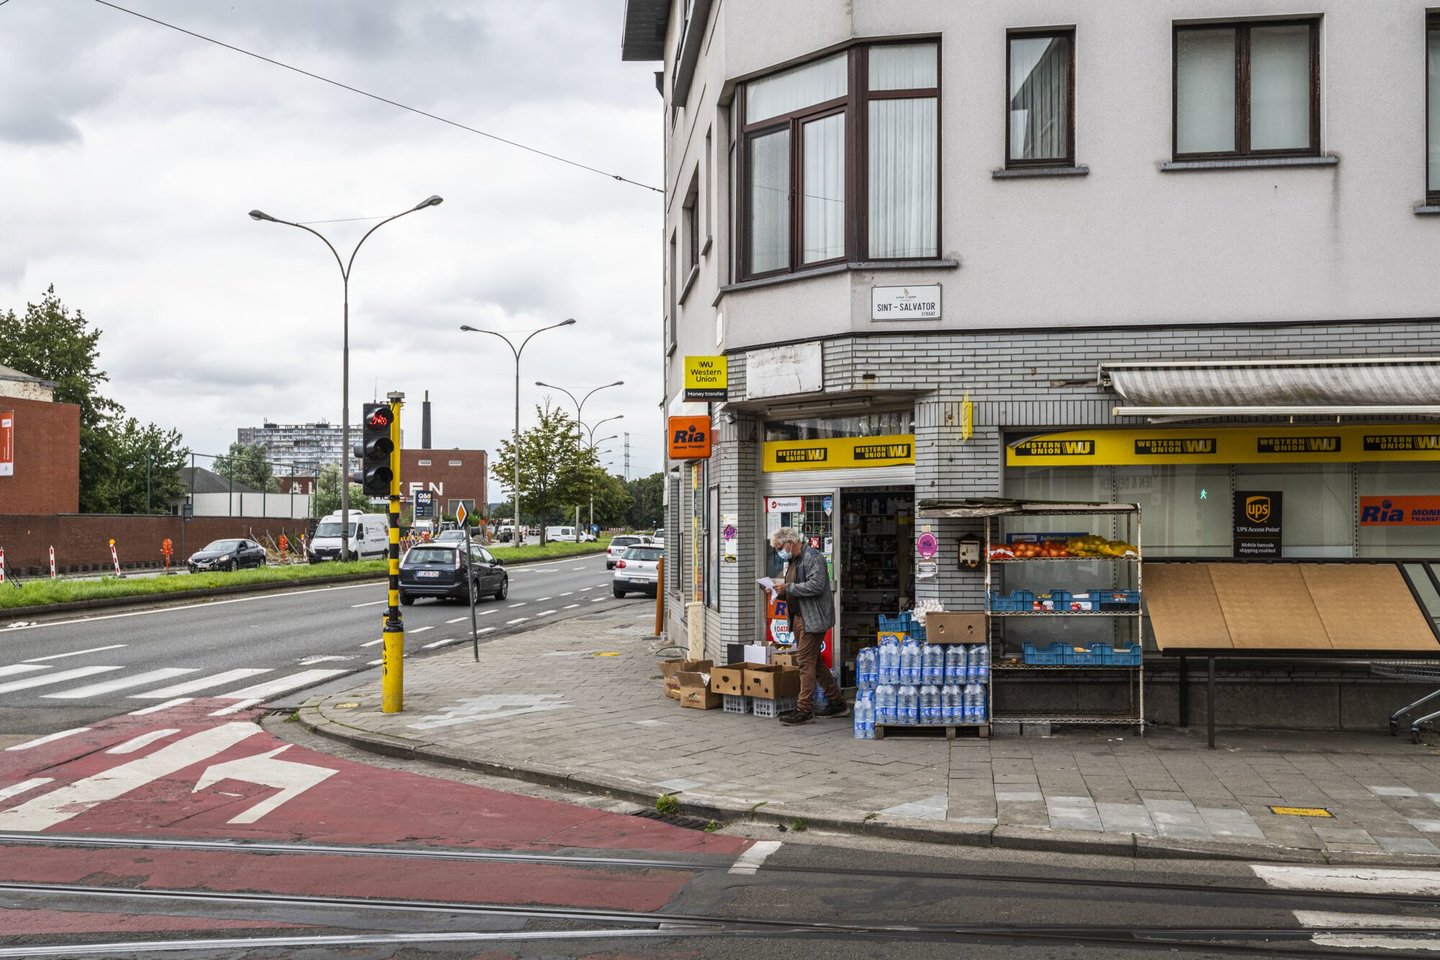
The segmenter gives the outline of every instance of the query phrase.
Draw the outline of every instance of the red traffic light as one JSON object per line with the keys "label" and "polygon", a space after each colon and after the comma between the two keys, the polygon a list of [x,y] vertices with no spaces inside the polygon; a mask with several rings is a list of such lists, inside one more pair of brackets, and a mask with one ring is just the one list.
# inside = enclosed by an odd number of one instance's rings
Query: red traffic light
{"label": "red traffic light", "polygon": [[380,405],[373,408],[368,414],[366,420],[366,426],[372,429],[380,429],[387,428],[391,425],[393,416],[391,407]]}

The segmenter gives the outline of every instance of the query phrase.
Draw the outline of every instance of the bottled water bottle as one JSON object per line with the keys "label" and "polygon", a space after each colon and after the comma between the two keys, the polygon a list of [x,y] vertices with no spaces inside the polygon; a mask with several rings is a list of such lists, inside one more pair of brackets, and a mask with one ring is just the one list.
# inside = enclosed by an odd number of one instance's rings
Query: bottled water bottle
{"label": "bottled water bottle", "polygon": [[977,684],[976,701],[976,723],[982,723],[988,721],[988,704],[987,687],[982,684]]}
{"label": "bottled water bottle", "polygon": [[988,644],[977,644],[970,646],[968,653],[968,679],[983,683],[988,680],[990,672],[990,661]]}
{"label": "bottled water bottle", "polygon": [[873,690],[878,682],[877,650],[873,647],[868,647],[861,650],[857,667],[860,682],[865,689]]}
{"label": "bottled water bottle", "polygon": [[943,717],[940,711],[938,687],[927,683],[919,688],[920,722],[924,724],[934,724],[943,722]]}
{"label": "bottled water bottle", "polygon": [[918,685],[922,679],[922,667],[920,646],[917,640],[907,637],[901,646],[901,671],[900,682],[907,685]]}
{"label": "bottled water bottle", "polygon": [[863,710],[863,739],[874,739],[875,714],[873,700],[862,701],[861,706]]}
{"label": "bottled water bottle", "polygon": [[941,706],[943,723],[951,724],[963,721],[963,709],[961,705],[960,689],[955,683],[947,682],[941,689]]}
{"label": "bottled water bottle", "polygon": [[945,655],[945,647],[935,644],[928,643],[923,646],[922,659],[923,681],[928,684],[941,684],[944,679]]}
{"label": "bottled water bottle", "polygon": [[963,707],[964,723],[981,723],[984,718],[984,697],[983,688],[978,682],[971,682],[965,686],[963,696]]}
{"label": "bottled water bottle", "polygon": [[896,687],[891,683],[883,682],[877,686],[875,694],[875,722],[882,724],[893,724],[897,722],[896,717],[897,696]]}
{"label": "bottled water bottle", "polygon": [[868,701],[857,698],[853,708],[853,734],[855,739],[868,739],[873,737],[873,725],[867,727],[866,715],[871,708]]}
{"label": "bottled water bottle", "polygon": [[902,685],[897,690],[897,722],[906,725],[914,725],[918,723],[918,688],[912,685]]}
{"label": "bottled water bottle", "polygon": [[886,684],[894,684],[900,681],[900,647],[898,642],[890,637],[882,643],[877,654],[879,677],[879,683]]}
{"label": "bottled water bottle", "polygon": [[944,681],[948,684],[964,683],[967,678],[968,664],[968,649],[962,644],[949,644],[944,647],[945,653],[945,668]]}

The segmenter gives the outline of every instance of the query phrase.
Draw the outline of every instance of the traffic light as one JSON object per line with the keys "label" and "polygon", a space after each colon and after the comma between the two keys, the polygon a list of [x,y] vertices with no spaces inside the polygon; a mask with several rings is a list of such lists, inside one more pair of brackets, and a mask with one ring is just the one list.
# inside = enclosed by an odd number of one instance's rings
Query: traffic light
{"label": "traffic light", "polygon": [[362,461],[361,471],[353,476],[353,480],[361,484],[366,495],[374,497],[384,497],[390,495],[393,476],[390,459],[395,446],[391,438],[391,429],[395,413],[389,404],[368,403],[363,406],[362,442],[354,447],[354,455]]}

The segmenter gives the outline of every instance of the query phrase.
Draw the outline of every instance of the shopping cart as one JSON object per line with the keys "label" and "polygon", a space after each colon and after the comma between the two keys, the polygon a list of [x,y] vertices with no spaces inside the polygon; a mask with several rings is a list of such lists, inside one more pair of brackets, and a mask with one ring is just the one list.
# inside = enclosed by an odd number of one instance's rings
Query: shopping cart
{"label": "shopping cart", "polygon": [[[1425,683],[1433,682],[1440,686],[1440,660],[1414,660],[1410,661],[1372,661],[1371,666],[1372,673],[1381,677],[1406,681]],[[1413,713],[1423,705],[1440,699],[1440,688],[1396,711],[1388,718],[1391,735],[1398,735],[1403,718]],[[1440,708],[1416,718],[1409,724],[1412,742],[1419,743],[1421,726],[1440,719]]]}

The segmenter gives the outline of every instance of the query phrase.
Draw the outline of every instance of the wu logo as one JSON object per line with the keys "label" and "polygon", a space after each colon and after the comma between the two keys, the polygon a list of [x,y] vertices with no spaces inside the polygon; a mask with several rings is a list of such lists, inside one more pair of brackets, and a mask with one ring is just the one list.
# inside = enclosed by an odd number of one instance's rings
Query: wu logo
{"label": "wu logo", "polygon": [[1267,496],[1253,496],[1247,498],[1245,502],[1245,515],[1252,523],[1264,523],[1270,519],[1272,510],[1271,498]]}

